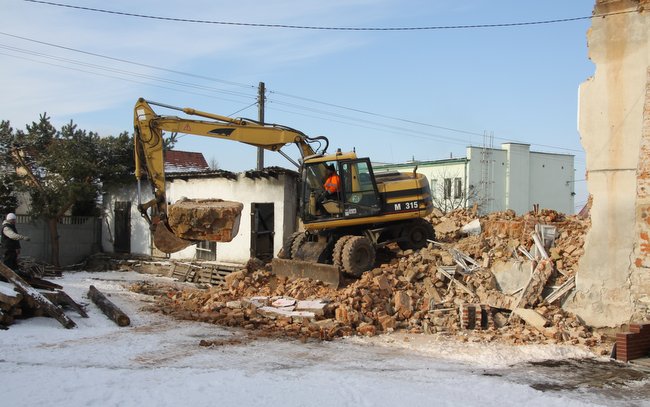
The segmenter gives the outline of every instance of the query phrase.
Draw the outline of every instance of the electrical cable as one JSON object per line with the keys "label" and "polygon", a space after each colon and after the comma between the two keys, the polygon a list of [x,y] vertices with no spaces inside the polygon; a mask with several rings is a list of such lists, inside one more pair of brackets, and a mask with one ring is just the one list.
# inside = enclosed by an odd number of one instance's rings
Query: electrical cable
{"label": "electrical cable", "polygon": [[212,91],[214,92],[226,94],[232,96],[242,97],[248,99],[255,96],[249,94],[221,89],[208,86],[194,84],[187,82],[173,80],[146,74],[139,73],[85,62],[66,58],[59,57],[42,53],[0,44],[0,47],[11,51],[23,53],[39,57],[91,68],[121,74],[134,76],[177,85],[202,90]]}
{"label": "electrical cable", "polygon": [[337,27],[298,25],[278,24],[233,22],[195,19],[166,17],[109,10],[38,0],[22,0],[28,2],[66,8],[124,16],[156,20],[178,22],[233,26],[310,30],[333,31],[424,31],[458,29],[497,28],[562,23],[589,19],[597,17],[604,17],[614,15],[639,12],[635,10],[607,13],[590,16],[586,16],[526,22],[461,25],[437,26],[403,27]]}
{"label": "electrical cable", "polygon": [[[387,115],[372,112],[364,110],[320,101],[313,99],[298,96],[276,91],[269,90],[269,93],[273,93],[279,95],[298,99],[310,102],[324,105],[342,109],[373,116],[402,122],[412,124],[455,132],[469,135],[484,136],[483,133],[474,132],[436,125]],[[582,153],[583,150],[574,149],[556,146],[533,143],[537,146],[555,149]],[[529,144],[534,144],[529,142],[494,136],[494,138],[499,140]]]}
{"label": "electrical cable", "polygon": [[158,85],[148,82],[144,82],[126,78],[112,75],[105,74],[68,66],[60,65],[43,61],[36,60],[20,56],[12,55],[0,51],[0,55],[26,60],[32,62],[48,65],[71,70],[109,78],[116,79],[148,86],[190,94],[236,103],[241,103],[241,101],[237,101],[235,100],[197,92],[188,91],[166,86]]}
{"label": "electrical cable", "polygon": [[181,71],[164,68],[157,66],[146,64],[104,55],[55,44],[24,37],[3,32],[0,32],[0,35],[3,35],[39,44],[75,52],[106,59],[119,62],[140,66],[161,71],[207,80],[247,88],[257,88],[253,85],[240,83],[190,73]]}
{"label": "electrical cable", "polygon": [[[27,41],[93,56],[149,68],[172,73],[213,81],[249,88],[254,88],[254,86],[189,73],[185,72],[168,69],[104,55],[90,52],[24,37],[2,32],[0,34],[3,35]],[[402,122],[445,130],[468,135],[484,136],[483,133],[474,132],[442,126],[376,113],[364,110],[321,101],[314,99],[290,94],[283,92],[270,90],[269,93],[323,105],[373,116]],[[564,147],[540,144],[530,142],[499,137],[495,137],[496,139],[529,144],[552,149],[583,153],[583,151]],[[237,96],[254,97],[241,93],[237,95],[235,91],[231,93]],[[336,113],[322,111],[323,114],[329,114],[336,117]],[[199,85],[193,85],[190,87],[196,87]],[[300,107],[308,110],[310,108]],[[228,94],[228,91],[221,91]],[[276,103],[282,103],[277,100]],[[222,99],[230,101],[229,99]]]}

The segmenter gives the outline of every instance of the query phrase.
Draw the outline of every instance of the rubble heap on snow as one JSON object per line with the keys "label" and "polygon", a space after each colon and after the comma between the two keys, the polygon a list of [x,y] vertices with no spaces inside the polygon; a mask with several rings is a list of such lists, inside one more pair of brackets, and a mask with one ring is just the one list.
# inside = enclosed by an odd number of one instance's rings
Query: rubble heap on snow
{"label": "rubble heap on snow", "polygon": [[[561,309],[560,302],[570,293],[589,220],[545,210],[517,217],[513,212],[491,214],[476,221],[475,213],[470,210],[460,210],[445,216],[434,216],[430,219],[436,229],[437,241],[418,251],[393,249],[382,254],[388,260],[336,291],[319,282],[306,279],[289,280],[274,275],[264,266],[251,261],[245,268],[227,275],[225,285],[204,288],[166,289],[139,284],[132,290],[159,293],[156,310],[181,318],[251,329],[264,336],[289,336],[306,340],[311,338],[325,340],[347,335],[372,335],[395,331],[457,335],[465,341],[470,331],[474,340],[501,340],[516,344],[533,343],[564,343],[590,346],[604,353],[608,350],[603,337],[582,324],[576,317]],[[463,233],[472,221],[480,226],[480,234],[474,226],[467,237]],[[550,236],[539,236],[540,225],[544,227]]]}

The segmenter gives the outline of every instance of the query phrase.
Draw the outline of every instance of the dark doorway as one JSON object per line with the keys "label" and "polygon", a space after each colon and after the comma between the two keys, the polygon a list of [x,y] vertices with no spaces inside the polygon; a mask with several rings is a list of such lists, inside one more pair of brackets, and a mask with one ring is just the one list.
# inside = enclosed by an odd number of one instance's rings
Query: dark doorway
{"label": "dark doorway", "polygon": [[274,235],[274,203],[251,203],[251,247],[250,252],[252,257],[265,261],[270,261],[274,255],[273,243]]}
{"label": "dark doorway", "polygon": [[116,201],[115,204],[114,216],[115,234],[113,247],[116,253],[130,253],[130,246],[131,230],[130,223],[131,201]]}

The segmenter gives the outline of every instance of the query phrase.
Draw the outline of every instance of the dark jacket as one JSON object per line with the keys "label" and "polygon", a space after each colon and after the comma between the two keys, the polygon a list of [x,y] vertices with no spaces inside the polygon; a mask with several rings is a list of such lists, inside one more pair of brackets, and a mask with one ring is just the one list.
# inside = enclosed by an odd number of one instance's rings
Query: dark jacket
{"label": "dark jacket", "polygon": [[2,225],[2,234],[0,242],[4,250],[17,250],[21,248],[20,241],[11,238],[5,234],[5,228],[9,228],[14,234],[18,234],[17,230],[16,225],[11,223],[5,220]]}

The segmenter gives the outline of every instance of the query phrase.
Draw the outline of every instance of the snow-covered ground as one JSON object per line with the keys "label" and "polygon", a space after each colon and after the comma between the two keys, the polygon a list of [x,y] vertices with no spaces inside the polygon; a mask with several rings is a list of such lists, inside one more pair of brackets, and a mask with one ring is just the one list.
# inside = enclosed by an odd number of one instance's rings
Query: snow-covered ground
{"label": "snow-covered ground", "polygon": [[[440,405],[491,406],[517,405],[523,406],[650,405],[650,381],[638,372],[599,360],[574,361],[594,356],[582,348],[554,346],[510,346],[472,342],[433,336],[395,334],[369,338],[351,338],[329,342],[307,342],[262,339],[251,336],[247,331],[200,323],[179,321],[141,310],[151,298],[127,291],[129,282],[154,279],[158,277],[129,272],[76,273],[53,280],[78,302],[86,304],[90,317],[86,319],[67,308],[67,313],[79,326],[68,331],[52,318],[34,318],[18,321],[6,331],[0,331],[0,406],[249,406],[436,406]],[[105,293],[131,317],[131,326],[121,328],[107,318],[86,296],[90,284]],[[211,347],[199,346],[201,339],[215,344]]]}

